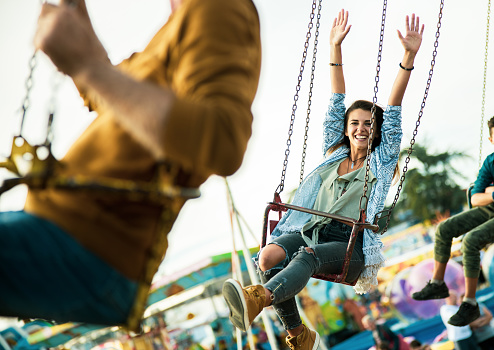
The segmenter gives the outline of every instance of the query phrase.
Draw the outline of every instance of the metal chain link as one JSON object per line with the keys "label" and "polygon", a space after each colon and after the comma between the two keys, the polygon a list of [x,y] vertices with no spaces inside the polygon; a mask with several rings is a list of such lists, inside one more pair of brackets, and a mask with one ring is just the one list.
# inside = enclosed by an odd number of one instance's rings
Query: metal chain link
{"label": "metal chain link", "polygon": [[434,48],[432,56],[431,66],[425,90],[424,95],[416,124],[407,154],[405,161],[405,163],[396,194],[393,202],[389,210],[387,210],[388,213],[386,214],[387,218],[385,226],[382,232],[383,235],[387,231],[391,216],[391,213],[394,208],[395,207],[402,189],[408,167],[410,161],[410,157],[413,150],[413,145],[415,144],[415,140],[423,113],[428,95],[433,73],[439,40],[444,0],[441,0],[440,9],[438,17],[437,30],[435,36]]}
{"label": "metal chain link", "polygon": [[[21,106],[22,112],[20,129],[19,136],[22,136],[23,132],[24,124],[27,113],[27,111],[30,106],[30,95],[33,85],[33,76],[35,69],[37,65],[37,50],[35,50],[29,62],[29,74],[27,78],[25,83],[26,93]],[[49,103],[49,116],[47,132],[45,144],[51,143],[53,138],[52,127],[55,105],[55,98],[56,92],[58,88],[59,81],[55,80],[53,87],[51,99]],[[69,6],[73,7],[77,7],[79,3],[79,0],[71,0],[66,2]],[[47,3],[47,0],[40,0],[41,5]]]}
{"label": "metal chain link", "polygon": [[[371,124],[370,128],[366,160],[366,169],[363,189],[363,193],[360,199],[359,208],[365,212],[366,212],[368,203],[368,199],[367,194],[370,169],[370,155],[372,151],[372,143],[374,138],[375,128],[375,115],[377,99],[378,87],[381,64],[384,33],[386,16],[387,6],[387,0],[383,0],[383,6],[381,22],[380,35],[378,52],[375,81],[373,101],[373,105],[371,109]],[[365,205],[362,204],[365,198]]]}
{"label": "metal chain link", "polygon": [[52,128],[56,107],[57,101],[56,101],[59,88],[62,80],[62,76],[60,72],[54,70],[52,80],[51,95],[48,106],[48,110],[49,116],[47,124],[47,128],[46,137],[44,145],[50,147],[53,141],[53,126]]}
{"label": "metal chain link", "polygon": [[293,128],[295,119],[295,115],[297,108],[297,102],[299,97],[299,93],[301,86],[307,53],[308,48],[311,35],[311,31],[313,27],[313,20],[315,16],[315,12],[317,0],[313,0],[312,9],[310,16],[310,21],[308,25],[308,31],[306,35],[306,39],[303,52],[302,61],[300,66],[295,95],[294,96],[294,103],[292,107],[291,117],[289,129],[288,134],[288,138],[286,143],[287,147],[285,151],[285,158],[283,162],[283,167],[280,184],[278,186],[275,192],[279,195],[283,191],[284,187],[284,183],[288,162],[288,157],[290,153],[291,137],[293,133]]}
{"label": "metal chain link", "polygon": [[485,104],[486,82],[487,73],[488,51],[489,36],[490,18],[490,10],[491,0],[488,1],[487,15],[486,32],[485,49],[484,60],[483,83],[482,101],[481,110],[480,135],[480,140],[479,155],[478,166],[480,170],[482,163],[482,152],[483,138],[484,122]]}
{"label": "metal chain link", "polygon": [[322,4],[322,0],[319,1],[315,33],[314,38],[314,46],[313,51],[311,71],[311,75],[308,99],[307,115],[306,120],[304,139],[303,149],[301,161],[301,166],[299,184],[302,183],[303,179],[306,153],[309,127],[311,109],[313,84],[314,80],[314,76],[316,60],[317,49],[319,32],[321,13]]}
{"label": "metal chain link", "polygon": [[22,136],[25,118],[27,113],[27,111],[30,105],[30,95],[33,85],[33,77],[34,71],[37,65],[37,51],[35,51],[29,61],[29,74],[25,82],[26,93],[21,106],[22,112],[21,122],[19,135]]}

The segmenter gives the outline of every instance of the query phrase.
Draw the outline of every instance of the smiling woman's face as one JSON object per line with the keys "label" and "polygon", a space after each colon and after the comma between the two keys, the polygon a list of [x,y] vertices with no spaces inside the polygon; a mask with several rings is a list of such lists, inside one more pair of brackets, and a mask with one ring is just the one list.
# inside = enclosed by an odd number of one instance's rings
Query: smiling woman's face
{"label": "smiling woman's face", "polygon": [[372,116],[371,112],[361,109],[354,109],[348,116],[348,122],[346,126],[345,135],[349,138],[352,151],[365,150],[368,146],[368,140],[370,132],[371,120]]}

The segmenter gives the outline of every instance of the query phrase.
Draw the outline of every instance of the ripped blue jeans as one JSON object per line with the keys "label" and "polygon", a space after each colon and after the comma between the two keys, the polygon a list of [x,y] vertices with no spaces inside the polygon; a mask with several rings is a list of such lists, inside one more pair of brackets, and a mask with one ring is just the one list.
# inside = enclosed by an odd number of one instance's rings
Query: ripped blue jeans
{"label": "ripped blue jeans", "polygon": [[[318,244],[312,247],[314,253],[307,252],[306,247],[308,247],[304,240],[298,232],[282,235],[268,244],[277,244],[285,250],[286,256],[284,260],[274,267],[266,271],[259,270],[259,275],[264,287],[272,293],[272,305],[286,330],[293,329],[302,324],[295,300],[295,296],[305,287],[313,274],[333,274],[341,272],[352,227],[333,221],[320,230]],[[346,281],[353,282],[358,278],[364,266],[363,245],[363,235],[359,233],[352,255]],[[305,235],[311,237],[312,230],[308,230]]]}

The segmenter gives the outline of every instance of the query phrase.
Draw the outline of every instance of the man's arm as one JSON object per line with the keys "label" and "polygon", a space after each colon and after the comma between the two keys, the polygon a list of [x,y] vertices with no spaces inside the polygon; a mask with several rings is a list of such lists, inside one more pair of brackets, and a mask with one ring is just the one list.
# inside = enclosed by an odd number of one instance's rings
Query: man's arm
{"label": "man's arm", "polygon": [[488,205],[494,202],[492,194],[494,190],[494,187],[490,186],[494,179],[492,157],[490,154],[484,161],[476,180],[474,186],[472,190],[471,202],[473,207],[482,206]]}
{"label": "man's arm", "polygon": [[102,99],[105,104],[110,106],[114,111],[119,123],[128,130],[159,159],[163,157],[163,149],[159,147],[161,135],[160,131],[175,98],[173,92],[150,83],[136,80],[125,74],[112,65],[103,46],[95,34],[85,8],[84,0],[80,0],[78,9],[65,4],[58,6],[47,4],[43,5],[38,24],[38,30],[35,37],[35,46],[47,54],[60,71],[70,76],[80,91],[90,90]]}
{"label": "man's arm", "polygon": [[[111,64],[103,47],[93,30],[86,11],[81,6],[76,9],[66,5],[44,5],[40,17],[38,31],[35,40],[36,47],[44,51],[62,72],[72,77],[81,92],[87,91],[112,112],[117,122],[154,155],[157,160],[167,159],[179,163],[187,170],[207,175],[214,173],[221,175],[230,175],[240,166],[251,132],[252,117],[250,109],[259,78],[260,50],[257,14],[244,21],[245,8],[239,9],[222,1],[200,2],[200,9],[188,24],[192,29],[184,28],[182,40],[189,40],[179,48],[181,62],[174,75],[180,77],[168,88],[152,82],[134,79]],[[177,97],[176,86],[195,86],[192,93],[180,91],[181,95]],[[229,12],[224,15],[213,6],[220,7]],[[249,92],[239,97],[235,90]],[[249,14],[256,11],[248,7]],[[216,70],[204,68],[218,66]],[[216,30],[221,25],[222,31]]]}
{"label": "man's arm", "polygon": [[419,16],[415,18],[415,14],[412,14],[411,21],[409,21],[409,17],[406,15],[406,32],[404,37],[398,29],[398,36],[405,50],[404,56],[401,62],[401,68],[399,69],[388,100],[388,105],[393,106],[400,106],[411,74],[411,69],[413,69],[415,57],[420,47],[422,39],[422,35],[424,30],[424,24],[420,29]]}
{"label": "man's arm", "polygon": [[484,193],[476,193],[472,195],[471,200],[472,206],[475,207],[488,205],[492,203],[494,203],[494,201],[492,193],[493,191],[488,187]]}

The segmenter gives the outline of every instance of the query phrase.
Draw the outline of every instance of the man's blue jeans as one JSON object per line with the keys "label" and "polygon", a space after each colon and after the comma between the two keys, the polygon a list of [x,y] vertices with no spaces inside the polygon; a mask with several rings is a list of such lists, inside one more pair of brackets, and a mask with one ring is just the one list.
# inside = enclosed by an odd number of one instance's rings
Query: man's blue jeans
{"label": "man's blue jeans", "polygon": [[87,250],[68,234],[51,222],[21,211],[0,213],[0,315],[24,318],[40,318],[62,322],[75,321],[106,325],[124,324],[133,305],[138,283],[127,278],[96,256]]}

